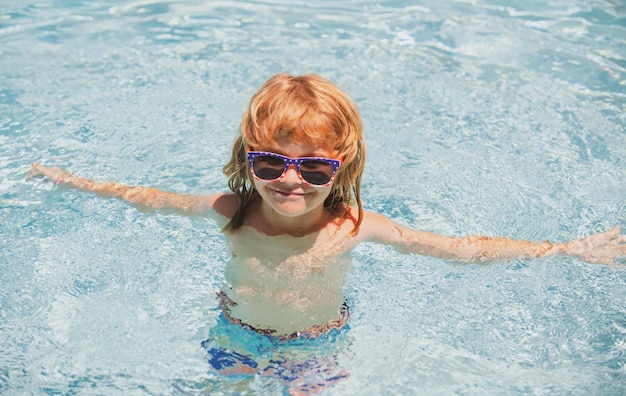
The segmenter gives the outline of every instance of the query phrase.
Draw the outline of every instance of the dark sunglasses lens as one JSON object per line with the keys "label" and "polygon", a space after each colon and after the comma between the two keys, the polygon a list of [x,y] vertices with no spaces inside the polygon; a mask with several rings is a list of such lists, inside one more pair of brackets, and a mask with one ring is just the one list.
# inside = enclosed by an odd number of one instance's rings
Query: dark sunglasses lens
{"label": "dark sunglasses lens", "polygon": [[333,166],[329,162],[318,160],[304,160],[300,165],[300,171],[302,178],[306,181],[311,184],[318,185],[323,185],[329,182],[333,175]]}
{"label": "dark sunglasses lens", "polygon": [[263,155],[255,157],[252,161],[254,174],[259,178],[265,180],[273,180],[279,178],[282,174],[285,168],[285,164],[284,160],[276,157]]}

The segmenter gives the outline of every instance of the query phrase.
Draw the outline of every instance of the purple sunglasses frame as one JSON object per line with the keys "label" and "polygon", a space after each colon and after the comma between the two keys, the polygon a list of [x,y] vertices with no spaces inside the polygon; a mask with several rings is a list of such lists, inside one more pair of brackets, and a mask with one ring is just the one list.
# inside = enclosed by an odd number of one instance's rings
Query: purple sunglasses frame
{"label": "purple sunglasses frame", "polygon": [[[284,176],[291,164],[295,166],[297,174],[300,180],[314,187],[324,187],[330,185],[334,180],[336,174],[341,164],[341,160],[339,160],[321,157],[305,157],[293,158],[270,152],[256,151],[248,151],[247,156],[252,175],[258,180],[267,181],[277,180]],[[308,181],[301,175],[300,164],[306,160],[322,161],[330,164],[333,171],[330,180],[324,184],[315,184]],[[260,156],[268,156],[280,159],[284,162],[285,166],[281,175],[274,179],[264,179],[260,178],[255,174],[253,166],[253,160]]]}

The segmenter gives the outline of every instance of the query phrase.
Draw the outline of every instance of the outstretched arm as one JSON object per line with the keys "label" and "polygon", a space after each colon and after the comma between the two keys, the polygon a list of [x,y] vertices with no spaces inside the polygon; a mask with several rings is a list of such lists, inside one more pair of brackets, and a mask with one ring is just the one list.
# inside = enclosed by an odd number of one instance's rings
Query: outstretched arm
{"label": "outstretched arm", "polygon": [[105,197],[118,198],[134,204],[141,205],[152,209],[163,210],[161,209],[178,211],[189,214],[203,214],[215,210],[221,214],[228,217],[231,209],[229,203],[233,199],[221,199],[224,195],[203,196],[188,194],[179,194],[146,187],[128,186],[113,182],[103,183],[75,176],[59,168],[54,167],[50,168],[34,162],[26,178],[44,176],[56,184],[81,190],[93,192]]}
{"label": "outstretched arm", "polygon": [[368,213],[364,225],[364,231],[369,235],[365,236],[370,240],[388,244],[393,246],[402,253],[413,253],[451,259],[473,262],[488,262],[518,258],[531,258],[548,257],[560,254],[578,257],[592,263],[614,264],[626,260],[626,236],[620,234],[619,225],[608,231],[565,243],[537,242],[516,240],[503,237],[469,236],[465,237],[453,237],[409,229],[400,225],[384,216]]}

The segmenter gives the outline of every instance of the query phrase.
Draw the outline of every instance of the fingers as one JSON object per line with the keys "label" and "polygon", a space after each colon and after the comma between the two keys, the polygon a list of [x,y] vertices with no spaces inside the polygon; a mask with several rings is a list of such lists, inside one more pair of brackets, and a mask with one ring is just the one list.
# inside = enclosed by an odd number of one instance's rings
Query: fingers
{"label": "fingers", "polygon": [[[581,252],[580,257],[587,262],[609,265],[622,265],[626,264],[626,235],[619,234],[620,228],[615,226],[613,229],[602,234],[598,234],[595,236],[605,235],[603,236],[611,238],[602,244],[591,245],[591,249]],[[600,242],[597,239],[593,242]]]}
{"label": "fingers", "polygon": [[39,163],[33,162],[26,176],[27,179],[31,179],[38,176],[42,176],[43,175],[42,168],[43,168]]}
{"label": "fingers", "polygon": [[611,229],[603,232],[592,235],[591,234],[588,238],[589,240],[593,240],[595,242],[600,242],[600,244],[605,243],[619,236],[620,230],[619,226],[616,226]]}
{"label": "fingers", "polygon": [[611,229],[604,232],[591,235],[585,238],[580,239],[580,241],[585,241],[593,248],[608,244],[615,241],[619,242],[624,240],[624,236],[620,234],[620,226],[618,225]]}
{"label": "fingers", "polygon": [[27,174],[26,178],[29,179],[36,177],[44,176],[51,181],[58,184],[67,181],[66,179],[71,176],[70,174],[61,169],[57,167],[47,167],[40,164],[36,162],[33,162],[29,171]]}
{"label": "fingers", "polygon": [[619,236],[620,234],[620,230],[621,230],[619,225],[617,225],[608,231],[607,232],[610,236],[611,234],[612,239]]}
{"label": "fingers", "polygon": [[617,245],[626,243],[626,235],[622,235],[621,233],[621,229],[619,225],[617,225],[609,231],[610,238],[610,242]]}
{"label": "fingers", "polygon": [[580,257],[584,260],[591,263],[612,264],[616,264],[626,259],[626,235],[622,235],[620,226],[615,226],[610,230],[566,243],[567,254]]}

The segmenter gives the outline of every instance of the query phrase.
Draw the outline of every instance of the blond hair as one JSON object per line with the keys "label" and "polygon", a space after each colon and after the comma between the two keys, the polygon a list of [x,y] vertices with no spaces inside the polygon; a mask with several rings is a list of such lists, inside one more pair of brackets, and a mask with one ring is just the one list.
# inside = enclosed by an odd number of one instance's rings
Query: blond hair
{"label": "blond hair", "polygon": [[342,163],[335,177],[331,191],[324,203],[324,208],[335,213],[346,209],[354,201],[359,212],[352,232],[356,233],[362,221],[363,211],[360,196],[360,183],[365,161],[365,149],[361,119],[355,103],[331,82],[317,75],[311,74],[297,77],[286,74],[279,74],[272,77],[254,94],[244,115],[240,127],[240,133],[233,146],[231,159],[222,169],[229,178],[228,185],[238,198],[239,204],[238,210],[226,227],[224,231],[233,231],[242,225],[249,204],[258,193],[254,187],[247,159],[247,148],[260,146],[283,139],[315,146],[331,147],[342,157]]}

